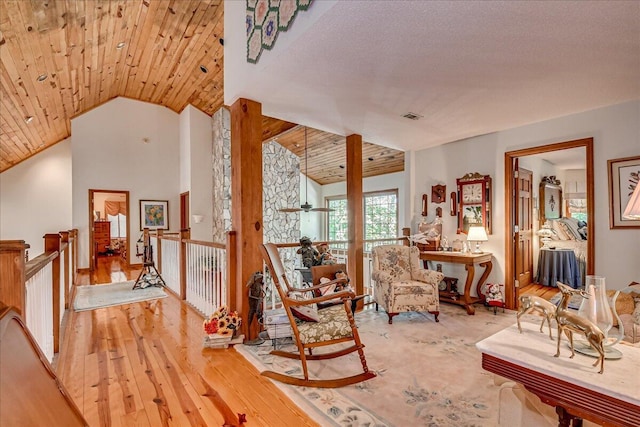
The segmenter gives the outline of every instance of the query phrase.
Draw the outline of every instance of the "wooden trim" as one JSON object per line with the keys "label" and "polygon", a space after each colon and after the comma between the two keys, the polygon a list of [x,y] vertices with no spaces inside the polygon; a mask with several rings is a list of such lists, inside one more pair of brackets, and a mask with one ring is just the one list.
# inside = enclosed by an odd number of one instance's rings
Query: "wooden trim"
{"label": "wooden trim", "polygon": [[[356,286],[356,295],[360,295],[364,294],[364,285],[363,280],[364,274],[363,257],[364,247],[363,242],[364,232],[363,209],[364,211],[363,191],[362,172],[363,168],[362,161],[362,135],[353,134],[346,137],[347,177],[348,235],[348,272]],[[362,300],[358,302],[358,308],[361,309],[363,305]]]}
{"label": "wooden trim", "polygon": [[594,275],[595,267],[595,205],[594,170],[593,137],[575,140],[505,152],[504,157],[505,176],[504,180],[505,210],[508,218],[504,223],[505,239],[505,298],[506,308],[517,309],[517,290],[514,286],[514,249],[512,235],[513,218],[510,216],[513,211],[513,196],[514,192],[513,183],[514,178],[512,165],[514,158],[566,149],[585,147],[586,155],[587,203],[587,214],[589,219],[587,223],[587,252],[586,275]]}
{"label": "wooden trim", "polygon": [[[53,349],[54,353],[59,353],[60,333],[60,321],[62,314],[60,310],[60,256],[56,256],[51,260],[52,264],[52,278],[51,282],[52,290],[52,301],[53,305],[52,309],[53,325]],[[44,239],[45,239],[44,248],[46,252],[54,252],[60,255],[60,235],[56,233],[49,234],[45,234]]]}

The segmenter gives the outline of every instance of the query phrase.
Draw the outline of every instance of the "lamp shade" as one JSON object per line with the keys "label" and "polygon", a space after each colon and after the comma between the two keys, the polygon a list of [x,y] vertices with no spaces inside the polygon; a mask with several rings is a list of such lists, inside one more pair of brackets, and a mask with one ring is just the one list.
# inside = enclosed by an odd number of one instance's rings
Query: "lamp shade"
{"label": "lamp shade", "polygon": [[623,218],[630,219],[640,219],[640,182],[635,188],[623,214]]}
{"label": "lamp shade", "polygon": [[487,236],[485,228],[482,226],[471,226],[468,231],[467,240],[472,241],[488,241],[488,236]]}

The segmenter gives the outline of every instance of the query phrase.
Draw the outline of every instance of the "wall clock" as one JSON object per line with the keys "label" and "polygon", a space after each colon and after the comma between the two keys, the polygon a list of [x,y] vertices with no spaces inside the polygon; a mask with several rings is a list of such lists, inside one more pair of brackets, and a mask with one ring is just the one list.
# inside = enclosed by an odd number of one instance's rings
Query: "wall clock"
{"label": "wall clock", "polygon": [[436,186],[432,186],[432,202],[437,204],[442,203],[444,203],[446,199],[446,185],[434,185]]}
{"label": "wall clock", "polygon": [[470,226],[482,225],[486,228],[487,234],[491,234],[491,177],[488,175],[482,175],[478,173],[469,173],[464,176],[456,180],[458,196],[458,204],[457,208],[458,220],[458,232],[467,233]]}

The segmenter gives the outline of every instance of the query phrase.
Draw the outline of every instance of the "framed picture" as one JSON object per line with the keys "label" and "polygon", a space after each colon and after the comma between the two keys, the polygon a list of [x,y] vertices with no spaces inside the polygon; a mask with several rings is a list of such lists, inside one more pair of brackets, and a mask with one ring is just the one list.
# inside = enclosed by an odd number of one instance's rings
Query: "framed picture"
{"label": "framed picture", "polygon": [[563,200],[561,182],[554,176],[546,176],[542,178],[539,189],[539,198],[542,204],[542,207],[539,213],[541,227],[547,220],[554,219],[558,219],[562,217],[562,212]]}
{"label": "framed picture", "polygon": [[624,219],[622,215],[636,186],[639,185],[640,171],[640,156],[631,157],[607,160],[608,168],[609,199],[610,211],[610,229],[621,228],[640,228],[640,220]]}
{"label": "framed picture", "polygon": [[147,227],[151,230],[163,229],[168,231],[169,227],[169,220],[168,201],[156,200],[140,200],[140,231]]}

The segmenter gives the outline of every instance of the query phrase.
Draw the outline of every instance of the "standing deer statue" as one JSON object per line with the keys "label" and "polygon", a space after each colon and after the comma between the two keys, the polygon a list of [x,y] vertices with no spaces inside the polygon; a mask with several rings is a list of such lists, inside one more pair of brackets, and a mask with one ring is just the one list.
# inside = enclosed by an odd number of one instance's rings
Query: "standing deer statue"
{"label": "standing deer statue", "polygon": [[562,298],[556,310],[556,319],[558,331],[557,346],[557,352],[553,357],[560,357],[560,343],[563,331],[569,340],[571,351],[571,359],[575,355],[573,343],[573,332],[583,334],[593,349],[598,352],[599,356],[593,365],[595,368],[600,362],[600,369],[599,374],[603,373],[605,356],[604,347],[605,335],[601,329],[594,323],[590,320],[571,311],[567,307],[572,295],[579,294],[584,298],[588,298],[590,295],[583,290],[574,289],[557,281],[557,285],[562,294]]}
{"label": "standing deer statue", "polygon": [[536,311],[544,316],[540,328],[540,332],[543,333],[543,326],[546,320],[548,325],[550,338],[552,341],[551,320],[556,314],[556,306],[552,303],[540,297],[529,295],[523,295],[519,297],[520,305],[517,315],[517,323],[520,333],[522,333],[522,329],[520,323],[520,317],[525,314],[531,313],[532,311]]}

